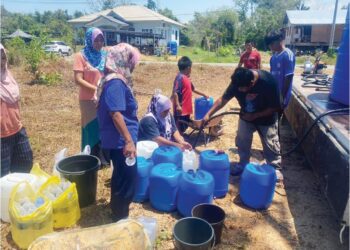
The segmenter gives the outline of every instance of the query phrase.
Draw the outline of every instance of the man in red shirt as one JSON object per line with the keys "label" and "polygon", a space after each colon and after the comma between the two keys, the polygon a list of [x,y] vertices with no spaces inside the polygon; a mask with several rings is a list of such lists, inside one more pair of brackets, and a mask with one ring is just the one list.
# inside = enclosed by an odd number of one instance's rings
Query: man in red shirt
{"label": "man in red shirt", "polygon": [[180,72],[177,75],[174,81],[172,97],[173,106],[175,122],[178,129],[181,134],[186,130],[188,126],[184,123],[178,121],[183,121],[190,124],[191,120],[190,117],[193,112],[192,101],[192,92],[193,92],[206,98],[210,98],[207,95],[195,89],[195,88],[190,79],[191,69],[192,65],[192,61],[187,56],[183,56],[178,62],[178,67]]}
{"label": "man in red shirt", "polygon": [[261,57],[259,53],[253,46],[253,44],[251,40],[246,40],[245,44],[245,48],[247,50],[241,55],[239,65],[238,63],[238,67],[242,67],[242,63],[244,67],[244,68],[251,69],[261,69]]}

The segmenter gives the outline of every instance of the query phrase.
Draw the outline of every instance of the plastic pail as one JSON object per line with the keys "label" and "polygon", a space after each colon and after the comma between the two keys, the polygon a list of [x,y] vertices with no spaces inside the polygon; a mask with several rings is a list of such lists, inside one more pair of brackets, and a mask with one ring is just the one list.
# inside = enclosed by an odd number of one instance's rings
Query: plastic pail
{"label": "plastic pail", "polygon": [[95,202],[96,198],[97,182],[97,172],[100,166],[100,161],[97,157],[90,155],[76,155],[74,156],[68,157],[60,161],[57,166],[57,169],[61,176],[67,179],[72,182],[76,183],[80,207],[85,207]]}
{"label": "plastic pail", "polygon": [[175,241],[175,248],[179,250],[204,250],[211,249],[215,241],[214,236],[214,230],[210,224],[204,220],[199,218],[191,217],[187,217],[177,221],[173,229],[173,234]]}
{"label": "plastic pail", "polygon": [[193,207],[192,211],[192,215],[193,217],[197,217],[203,219],[209,223],[213,227],[215,234],[215,244],[219,244],[221,240],[221,236],[225,218],[226,216],[225,211],[220,207],[216,205],[212,204],[198,204],[197,206]]}

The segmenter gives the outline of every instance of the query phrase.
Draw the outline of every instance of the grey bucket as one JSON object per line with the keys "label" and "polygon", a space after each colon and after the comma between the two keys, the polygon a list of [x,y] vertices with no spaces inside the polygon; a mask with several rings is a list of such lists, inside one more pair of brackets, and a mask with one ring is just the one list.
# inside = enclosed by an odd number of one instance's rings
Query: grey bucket
{"label": "grey bucket", "polygon": [[173,232],[175,248],[179,250],[207,250],[212,249],[215,241],[215,237],[214,230],[210,224],[204,220],[200,218],[191,217],[187,217],[177,221],[173,228]]}

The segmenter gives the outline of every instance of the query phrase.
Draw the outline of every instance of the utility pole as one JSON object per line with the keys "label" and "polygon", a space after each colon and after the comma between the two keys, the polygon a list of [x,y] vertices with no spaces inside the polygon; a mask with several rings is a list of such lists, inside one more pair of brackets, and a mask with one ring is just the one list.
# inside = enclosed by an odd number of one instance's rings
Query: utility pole
{"label": "utility pole", "polygon": [[330,40],[329,45],[329,49],[332,49],[333,48],[334,36],[335,30],[336,20],[338,5],[338,0],[336,0],[335,5],[334,13],[333,18],[333,22],[331,32]]}

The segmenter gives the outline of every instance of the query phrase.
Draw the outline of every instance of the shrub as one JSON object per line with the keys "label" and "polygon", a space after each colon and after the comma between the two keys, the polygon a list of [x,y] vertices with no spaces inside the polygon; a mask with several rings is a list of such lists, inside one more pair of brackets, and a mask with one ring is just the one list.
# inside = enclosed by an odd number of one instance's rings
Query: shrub
{"label": "shrub", "polygon": [[25,43],[21,38],[17,37],[7,41],[5,45],[7,52],[8,62],[10,65],[14,65],[18,66],[22,65],[23,62],[25,58],[24,57],[24,53],[26,49],[26,47]]}
{"label": "shrub", "polygon": [[196,48],[193,49],[193,54],[198,55],[196,54],[200,54],[201,50],[202,49]]}
{"label": "shrub", "polygon": [[336,50],[333,48],[329,48],[327,51],[327,53],[328,57],[333,58],[334,58],[336,54]]}
{"label": "shrub", "polygon": [[220,56],[225,57],[229,56],[233,54],[233,50],[232,47],[228,46],[222,46],[218,48],[217,54]]}
{"label": "shrub", "polygon": [[62,76],[58,73],[57,72],[53,72],[51,73],[40,73],[38,74],[38,78],[36,82],[39,84],[49,85],[53,85],[57,83],[62,80]]}

